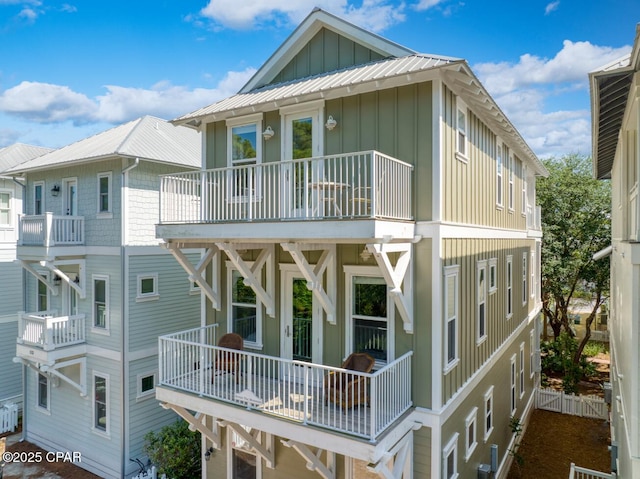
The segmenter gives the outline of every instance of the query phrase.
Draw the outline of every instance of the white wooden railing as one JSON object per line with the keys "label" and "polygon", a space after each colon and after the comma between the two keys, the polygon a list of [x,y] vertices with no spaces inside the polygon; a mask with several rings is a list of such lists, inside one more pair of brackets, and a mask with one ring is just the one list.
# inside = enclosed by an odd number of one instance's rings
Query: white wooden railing
{"label": "white wooden railing", "polygon": [[607,473],[584,468],[577,466],[573,463],[571,463],[569,477],[569,479],[613,479],[617,477],[615,473]]}
{"label": "white wooden railing", "polygon": [[287,219],[358,218],[381,218],[403,220],[412,220],[412,165],[374,151],[361,152],[287,161],[283,161],[166,175],[161,177],[160,193],[161,201],[160,222],[164,224],[248,221],[269,221]]}
{"label": "white wooden railing", "polygon": [[49,247],[56,245],[80,245],[84,244],[84,217],[78,216],[57,216],[49,212],[42,215],[19,215],[19,237],[18,244],[23,245],[32,245]]}
{"label": "white wooden railing", "polygon": [[[0,408],[0,434],[7,432],[11,432],[15,431],[18,425],[18,414],[19,412],[17,404],[6,404]],[[4,462],[0,460],[0,463]],[[0,464],[0,469],[2,467]]]}
{"label": "white wooden railing", "polygon": [[44,311],[33,313],[21,313],[19,319],[19,330],[18,343],[41,347],[44,351],[51,351],[58,348],[82,343],[86,341],[85,315],[81,314],[68,316],[56,316],[55,312]]}
{"label": "white wooden railing", "polygon": [[411,407],[411,351],[373,373],[365,373],[317,364],[218,347],[209,342],[215,334],[213,329],[197,328],[191,330],[159,338],[159,384],[217,400],[264,412],[286,419],[317,426],[373,440],[377,437]]}

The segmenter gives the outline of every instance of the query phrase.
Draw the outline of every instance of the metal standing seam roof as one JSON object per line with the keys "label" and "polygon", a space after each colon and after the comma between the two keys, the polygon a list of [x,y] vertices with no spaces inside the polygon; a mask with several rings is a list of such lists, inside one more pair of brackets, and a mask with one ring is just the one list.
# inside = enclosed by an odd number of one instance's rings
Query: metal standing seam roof
{"label": "metal standing seam roof", "polygon": [[455,58],[416,54],[398,58],[386,59],[370,63],[283,83],[271,85],[259,88],[247,93],[237,94],[173,120],[176,123],[184,123],[210,115],[253,107],[279,101],[296,98],[315,93],[321,93],[343,87],[350,87],[366,83],[429,70],[463,60]]}
{"label": "metal standing seam roof", "polygon": [[51,151],[53,149],[37,146],[18,143],[0,149],[0,174],[5,171],[10,169]]}
{"label": "metal standing seam roof", "polygon": [[145,160],[196,168],[201,167],[201,147],[200,134],[193,129],[172,124],[162,119],[150,116],[146,116],[118,126],[53,151],[11,168],[7,172],[24,172],[32,170],[38,170],[118,156],[122,157],[139,158]]}

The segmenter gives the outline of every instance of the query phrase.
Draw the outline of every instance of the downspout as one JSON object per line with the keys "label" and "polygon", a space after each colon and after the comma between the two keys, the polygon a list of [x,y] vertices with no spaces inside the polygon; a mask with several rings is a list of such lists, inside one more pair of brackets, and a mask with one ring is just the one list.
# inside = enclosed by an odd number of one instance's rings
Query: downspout
{"label": "downspout", "polygon": [[121,199],[120,207],[121,215],[121,273],[122,277],[121,286],[122,349],[121,358],[121,376],[122,380],[121,393],[121,429],[122,433],[121,464],[121,477],[125,477],[126,465],[126,458],[129,442],[127,420],[129,389],[128,360],[128,346],[129,342],[128,319],[128,301],[127,297],[129,284],[128,279],[128,262],[126,256],[126,246],[128,242],[127,217],[127,209],[128,205],[127,200],[128,176],[129,172],[139,165],[139,158],[135,158],[134,162],[122,170]]}
{"label": "downspout", "polygon": [[[22,428],[20,442],[26,440],[27,424],[27,373],[28,369],[25,363],[22,361],[21,389],[22,387]],[[22,183],[15,177],[10,177],[10,179],[22,189],[22,214],[26,214],[26,184]],[[27,311],[26,302],[26,271],[21,267],[22,283],[22,311]],[[3,179],[9,179],[9,177],[0,176]],[[23,180],[25,178],[19,178]]]}

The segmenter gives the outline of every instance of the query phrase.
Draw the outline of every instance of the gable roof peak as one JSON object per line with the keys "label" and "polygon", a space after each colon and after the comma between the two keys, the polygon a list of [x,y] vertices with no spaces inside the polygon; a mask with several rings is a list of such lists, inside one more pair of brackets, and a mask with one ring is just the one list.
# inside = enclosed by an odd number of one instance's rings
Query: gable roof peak
{"label": "gable roof peak", "polygon": [[310,13],[243,87],[238,93],[246,93],[269,83],[277,74],[307,43],[317,33],[324,27],[368,48],[384,57],[399,57],[417,53],[412,50],[366,30],[351,23],[316,6]]}

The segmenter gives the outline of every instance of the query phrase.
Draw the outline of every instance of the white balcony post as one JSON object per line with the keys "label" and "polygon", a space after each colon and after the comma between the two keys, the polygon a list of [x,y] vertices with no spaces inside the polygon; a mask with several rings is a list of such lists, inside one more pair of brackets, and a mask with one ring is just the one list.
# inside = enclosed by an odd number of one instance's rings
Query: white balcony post
{"label": "white balcony post", "polygon": [[43,349],[46,351],[50,351],[56,348],[53,339],[53,325],[49,318],[45,318],[44,325],[44,344]]}
{"label": "white balcony post", "polygon": [[377,415],[378,411],[377,390],[377,379],[382,376],[376,375],[370,378],[370,389],[369,396],[371,416],[370,421],[370,429],[369,440],[374,441],[378,434],[377,427]]}
{"label": "white balcony post", "polygon": [[52,240],[53,234],[53,212],[46,212],[44,216],[44,246],[47,247],[53,246],[55,243],[53,239]]}

